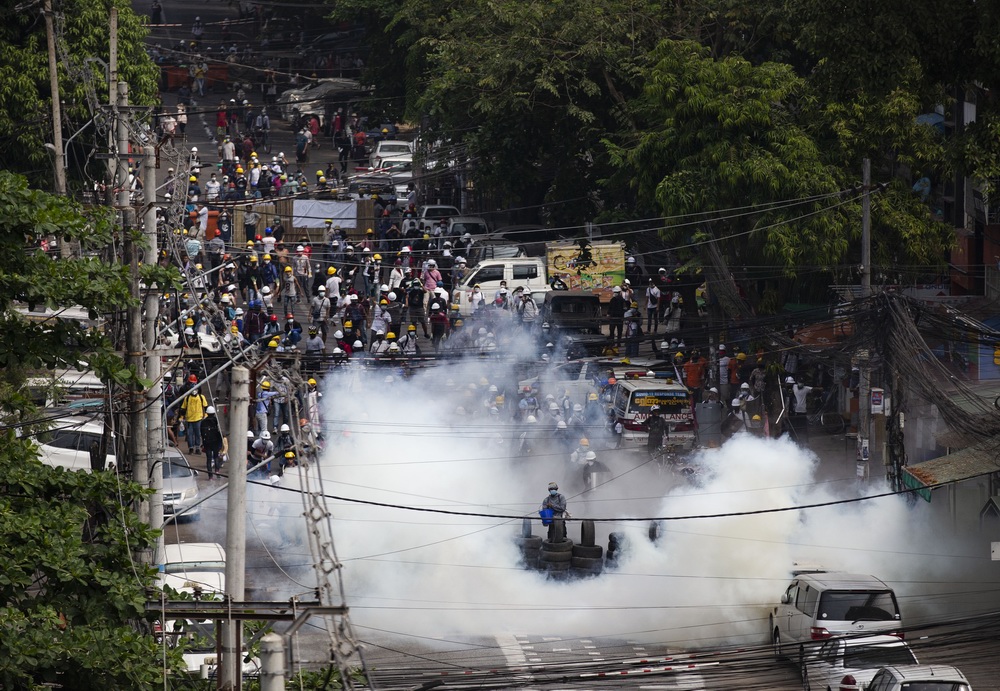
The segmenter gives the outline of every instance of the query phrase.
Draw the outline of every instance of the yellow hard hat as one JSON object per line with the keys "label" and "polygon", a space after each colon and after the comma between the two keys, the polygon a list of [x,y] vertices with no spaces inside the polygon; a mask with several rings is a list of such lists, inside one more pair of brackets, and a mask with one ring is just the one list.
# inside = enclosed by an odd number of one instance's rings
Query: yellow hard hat
{"label": "yellow hard hat", "polygon": [[593,392],[588,395],[588,400],[590,401],[594,401],[598,400],[598,397],[596,393]]}
{"label": "yellow hard hat", "polygon": [[293,458],[295,457],[295,453],[290,450],[285,453],[285,458]]}
{"label": "yellow hard hat", "polygon": [[[274,338],[270,340],[269,345],[268,343],[269,348],[277,348],[279,344],[279,340],[276,338]],[[266,382],[265,383],[265,388],[270,388],[270,384]]]}
{"label": "yellow hard hat", "polygon": [[379,304],[382,305],[388,305],[388,301],[384,298],[380,300]]}
{"label": "yellow hard hat", "polygon": [[269,254],[264,254],[263,257],[264,260],[271,260],[271,255]]}
{"label": "yellow hard hat", "polygon": [[321,176],[323,175],[323,171],[321,170],[317,170],[316,173],[317,176]]}
{"label": "yellow hard hat", "polygon": [[464,323],[462,319],[456,319],[454,326],[458,327],[463,326]]}
{"label": "yellow hard hat", "polygon": [[416,327],[414,324],[410,324],[407,328],[408,331],[416,331]]}
{"label": "yellow hard hat", "polygon": [[396,334],[393,332],[389,332],[386,336],[387,339],[394,339],[396,338]]}
{"label": "yellow hard hat", "polygon": [[590,445],[589,441],[586,437],[582,437],[579,442],[581,446],[588,446]]}
{"label": "yellow hard hat", "polygon": [[292,273],[292,268],[291,266],[287,266],[284,268],[284,272],[287,273]]}
{"label": "yellow hard hat", "polygon": [[193,326],[194,322],[193,318],[189,317],[185,319],[185,326]]}
{"label": "yellow hard hat", "polygon": [[192,174],[189,178],[189,182],[195,182],[197,181],[197,177],[193,175]]}
{"label": "yellow hard hat", "polygon": [[374,260],[381,260],[382,258],[380,254],[376,253],[373,257]]}
{"label": "yellow hard hat", "polygon": [[249,260],[251,262],[256,262],[258,261],[258,257],[256,255],[252,255]]}
{"label": "yellow hard hat", "polygon": [[369,228],[366,230],[366,234],[373,234],[373,229]]}
{"label": "yellow hard hat", "polygon": [[349,329],[353,327],[352,321],[348,320],[343,323],[344,328]]}
{"label": "yellow hard hat", "polygon": [[322,183],[326,183],[326,178],[323,176],[321,176],[318,181],[318,182]]}
{"label": "yellow hard hat", "polygon": [[332,267],[332,266],[327,269],[327,274],[329,275],[333,275],[337,272],[336,271],[335,267]]}
{"label": "yellow hard hat", "polygon": [[330,219],[326,219],[325,222],[327,224],[331,224],[334,222]]}
{"label": "yellow hard hat", "polygon": [[308,384],[312,386],[316,386],[317,385],[317,381],[313,378],[309,378],[307,382]]}
{"label": "yellow hard hat", "polygon": [[[271,387],[271,383],[269,381],[266,381],[262,382],[261,387],[264,389],[268,389]],[[277,339],[272,339],[272,343],[276,343]]]}
{"label": "yellow hard hat", "polygon": [[248,240],[247,242],[247,246],[249,247],[253,247],[254,245],[254,241],[252,240]]}
{"label": "yellow hard hat", "polygon": [[244,171],[245,170],[241,167],[237,167],[236,172],[237,173],[243,173]]}

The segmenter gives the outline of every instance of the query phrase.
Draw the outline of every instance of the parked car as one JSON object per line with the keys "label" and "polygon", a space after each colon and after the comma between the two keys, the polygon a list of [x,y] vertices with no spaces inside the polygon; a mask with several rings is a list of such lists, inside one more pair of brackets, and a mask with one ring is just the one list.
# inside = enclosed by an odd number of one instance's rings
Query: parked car
{"label": "parked car", "polygon": [[224,548],[218,543],[197,543],[186,543],[168,544],[164,546],[164,562],[160,567],[160,587],[169,586],[179,592],[193,593],[197,588],[203,593],[223,594],[225,590],[225,579],[226,557]]}
{"label": "parked car", "polygon": [[369,158],[371,168],[379,168],[379,162],[395,158],[407,158],[412,164],[413,156],[413,143],[402,140],[397,140],[385,139],[377,142],[372,151]]}
{"label": "parked car", "polygon": [[[91,449],[94,444],[100,445],[104,432],[104,424],[97,419],[89,417],[69,417],[58,421],[54,428],[38,435],[40,459],[44,464],[54,467],[91,472]],[[109,451],[104,458],[104,470],[110,470],[116,467],[115,455]]]}
{"label": "parked car", "polygon": [[866,689],[880,667],[891,665],[917,665],[917,660],[907,644],[895,636],[878,636],[844,637],[833,638],[824,643],[813,658],[807,659],[803,675],[805,691],[843,688],[844,684],[857,689]]}
{"label": "parked car", "polygon": [[584,404],[589,394],[596,391],[595,382],[606,377],[609,371],[613,372],[615,377],[624,379],[626,372],[637,371],[672,371],[672,365],[669,361],[649,358],[612,358],[596,356],[577,359],[557,365],[539,376],[519,381],[519,388],[530,386],[558,396],[567,391],[574,403]]}
{"label": "parked car", "polygon": [[448,237],[457,238],[468,233],[477,241],[489,234],[489,226],[484,218],[475,216],[455,216],[447,219],[448,225],[446,233]]}
{"label": "parked car", "polygon": [[327,100],[334,100],[345,101],[358,96],[361,90],[360,85],[356,80],[340,78],[327,78],[318,80],[299,88],[291,89],[282,92],[278,98],[277,107],[282,118],[288,121],[294,121],[302,115],[322,115],[325,111]]}
{"label": "parked car", "polygon": [[908,665],[904,666],[885,666],[876,673],[867,687],[867,691],[973,691],[969,681],[958,668],[948,665]]}
{"label": "parked car", "polygon": [[460,210],[453,206],[447,205],[425,205],[419,208],[419,221],[422,227],[428,227],[433,224],[442,219],[449,219],[457,216],[461,216]]}
{"label": "parked car", "polygon": [[198,472],[192,468],[184,455],[175,448],[168,447],[164,450],[163,473],[163,509],[165,518],[200,520],[199,490],[197,482]]}
{"label": "parked car", "polygon": [[887,634],[901,635],[902,621],[896,598],[892,588],[875,576],[814,569],[807,571],[793,571],[794,578],[769,616],[770,636],[776,657],[796,655],[800,664],[815,653],[822,641],[837,636]]}

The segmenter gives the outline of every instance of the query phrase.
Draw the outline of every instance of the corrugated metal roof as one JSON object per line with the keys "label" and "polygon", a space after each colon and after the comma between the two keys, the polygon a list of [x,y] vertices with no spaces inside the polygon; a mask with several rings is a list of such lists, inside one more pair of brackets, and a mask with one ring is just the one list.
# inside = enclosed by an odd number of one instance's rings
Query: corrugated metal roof
{"label": "corrugated metal roof", "polygon": [[903,468],[904,477],[913,481],[904,483],[909,487],[929,487],[982,475],[987,473],[1000,471],[1000,440],[990,440],[948,455]]}

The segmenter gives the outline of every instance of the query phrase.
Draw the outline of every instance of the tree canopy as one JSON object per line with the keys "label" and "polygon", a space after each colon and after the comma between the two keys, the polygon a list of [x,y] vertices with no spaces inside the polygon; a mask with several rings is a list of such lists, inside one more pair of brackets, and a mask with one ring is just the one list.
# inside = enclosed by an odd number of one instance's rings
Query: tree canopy
{"label": "tree canopy", "polygon": [[60,259],[42,252],[32,241],[48,235],[81,241],[84,251],[111,242],[112,224],[105,211],[87,216],[72,200],[31,189],[25,178],[2,170],[0,179],[0,358],[4,381],[0,394],[0,544],[0,688],[33,688],[49,682],[80,689],[153,688],[162,683],[161,657],[154,638],[142,626],[146,588],[153,586],[156,572],[133,560],[132,553],[150,548],[155,532],[141,523],[131,508],[144,490],[114,473],[70,472],[41,464],[33,438],[45,425],[32,423],[31,406],[17,389],[27,371],[78,366],[83,359],[104,376],[127,382],[132,377],[103,335],[67,321],[30,323],[12,308],[15,301],[54,308],[79,305],[97,314],[120,308],[128,302],[124,269],[96,258]]}
{"label": "tree canopy", "polygon": [[[107,63],[109,52],[109,10],[112,3],[119,9],[119,77],[130,84],[130,103],[150,105],[157,101],[158,71],[146,53],[143,41],[147,32],[127,0],[60,0],[54,3],[62,109],[64,140],[86,124],[93,115],[87,93],[90,82],[98,104],[108,104],[107,76],[102,65],[95,58]],[[20,10],[18,3],[6,3],[0,13],[0,166],[27,176],[35,187],[52,189],[52,154],[42,145],[52,141],[52,129],[46,35],[41,2]],[[79,142],[94,140],[80,137]]]}
{"label": "tree canopy", "polygon": [[[971,175],[1000,171],[1000,151],[992,136],[997,109],[990,99],[980,99],[979,122],[962,137],[945,137],[918,119],[936,108],[951,114],[953,86],[979,80],[983,96],[996,79],[995,41],[988,40],[1000,16],[993,7],[962,0],[947,12],[927,0],[874,7],[861,1],[834,6],[814,0],[785,0],[777,5],[753,6],[728,0],[666,5],[648,0],[586,0],[580,3],[500,0],[442,4],[421,0],[344,0],[333,11],[337,17],[369,16],[370,69],[399,75],[387,88],[406,101],[406,114],[446,151],[467,154],[475,184],[500,206],[549,203],[553,225],[697,212],[710,217],[724,209],[835,193],[858,185],[862,159],[872,159],[874,182],[885,184],[873,209],[875,256],[887,262],[939,266],[950,243],[949,230],[937,220],[943,186],[958,166]],[[731,259],[758,257],[790,273],[796,265],[829,266],[856,261],[860,211],[855,200],[827,208],[817,200],[806,217],[788,224],[809,209],[790,208],[714,225],[717,233],[747,238],[724,246]],[[926,199],[910,190],[914,181],[927,177],[934,192]]]}

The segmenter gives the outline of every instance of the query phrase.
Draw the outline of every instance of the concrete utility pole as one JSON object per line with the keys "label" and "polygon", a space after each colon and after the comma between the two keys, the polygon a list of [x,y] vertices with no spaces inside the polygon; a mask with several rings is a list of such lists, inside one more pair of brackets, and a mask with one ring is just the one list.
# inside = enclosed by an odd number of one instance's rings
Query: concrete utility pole
{"label": "concrete utility pole", "polygon": [[[226,597],[234,601],[243,601],[245,597],[246,465],[247,443],[246,433],[249,428],[249,369],[235,365],[232,369],[229,442],[229,483],[227,499],[226,544]],[[238,627],[242,625],[240,621],[227,620],[223,629],[223,654],[220,666],[221,688],[227,690],[239,688],[242,668]]]}
{"label": "concrete utility pole", "polygon": [[270,633],[261,638],[261,691],[284,691],[285,687],[284,671],[284,663],[285,653],[283,637],[274,633]]}
{"label": "concrete utility pole", "polygon": [[[118,15],[116,7],[112,4],[109,14],[109,58],[108,75],[109,105],[112,111],[113,121],[117,121],[118,110]],[[108,160],[108,182],[114,184],[117,179],[117,159],[112,155]],[[116,134],[113,129],[109,127],[108,138],[108,151],[114,151]]]}
{"label": "concrete utility pole", "polygon": [[[146,353],[146,378],[154,382],[147,391],[145,405],[147,445],[149,464],[149,484],[155,491],[149,503],[150,525],[156,528],[163,525],[163,467],[164,451],[161,370],[161,359],[155,348],[157,339],[159,298],[158,292],[148,285],[144,299],[145,322],[144,327],[144,345]],[[143,235],[146,243],[145,258],[147,264],[155,264],[158,256],[156,218],[156,168],[154,147],[146,145],[143,149],[143,172],[145,212],[143,219]],[[163,536],[162,531],[157,539],[152,564],[163,564]]]}
{"label": "concrete utility pole", "polygon": [[49,76],[51,96],[51,112],[53,123],[53,141],[55,165],[55,181],[56,193],[63,196],[67,194],[67,183],[63,150],[60,96],[56,52],[52,0],[45,0],[43,9],[46,31],[48,55]]}
{"label": "concrete utility pole", "polygon": [[[857,452],[857,474],[859,482],[867,482],[869,476],[870,414],[871,408],[870,397],[870,353],[865,349],[859,352],[859,394]],[[871,281],[871,203],[870,199],[871,189],[871,167],[870,160],[866,158],[863,160],[862,235],[861,297],[866,300],[872,296]]]}

